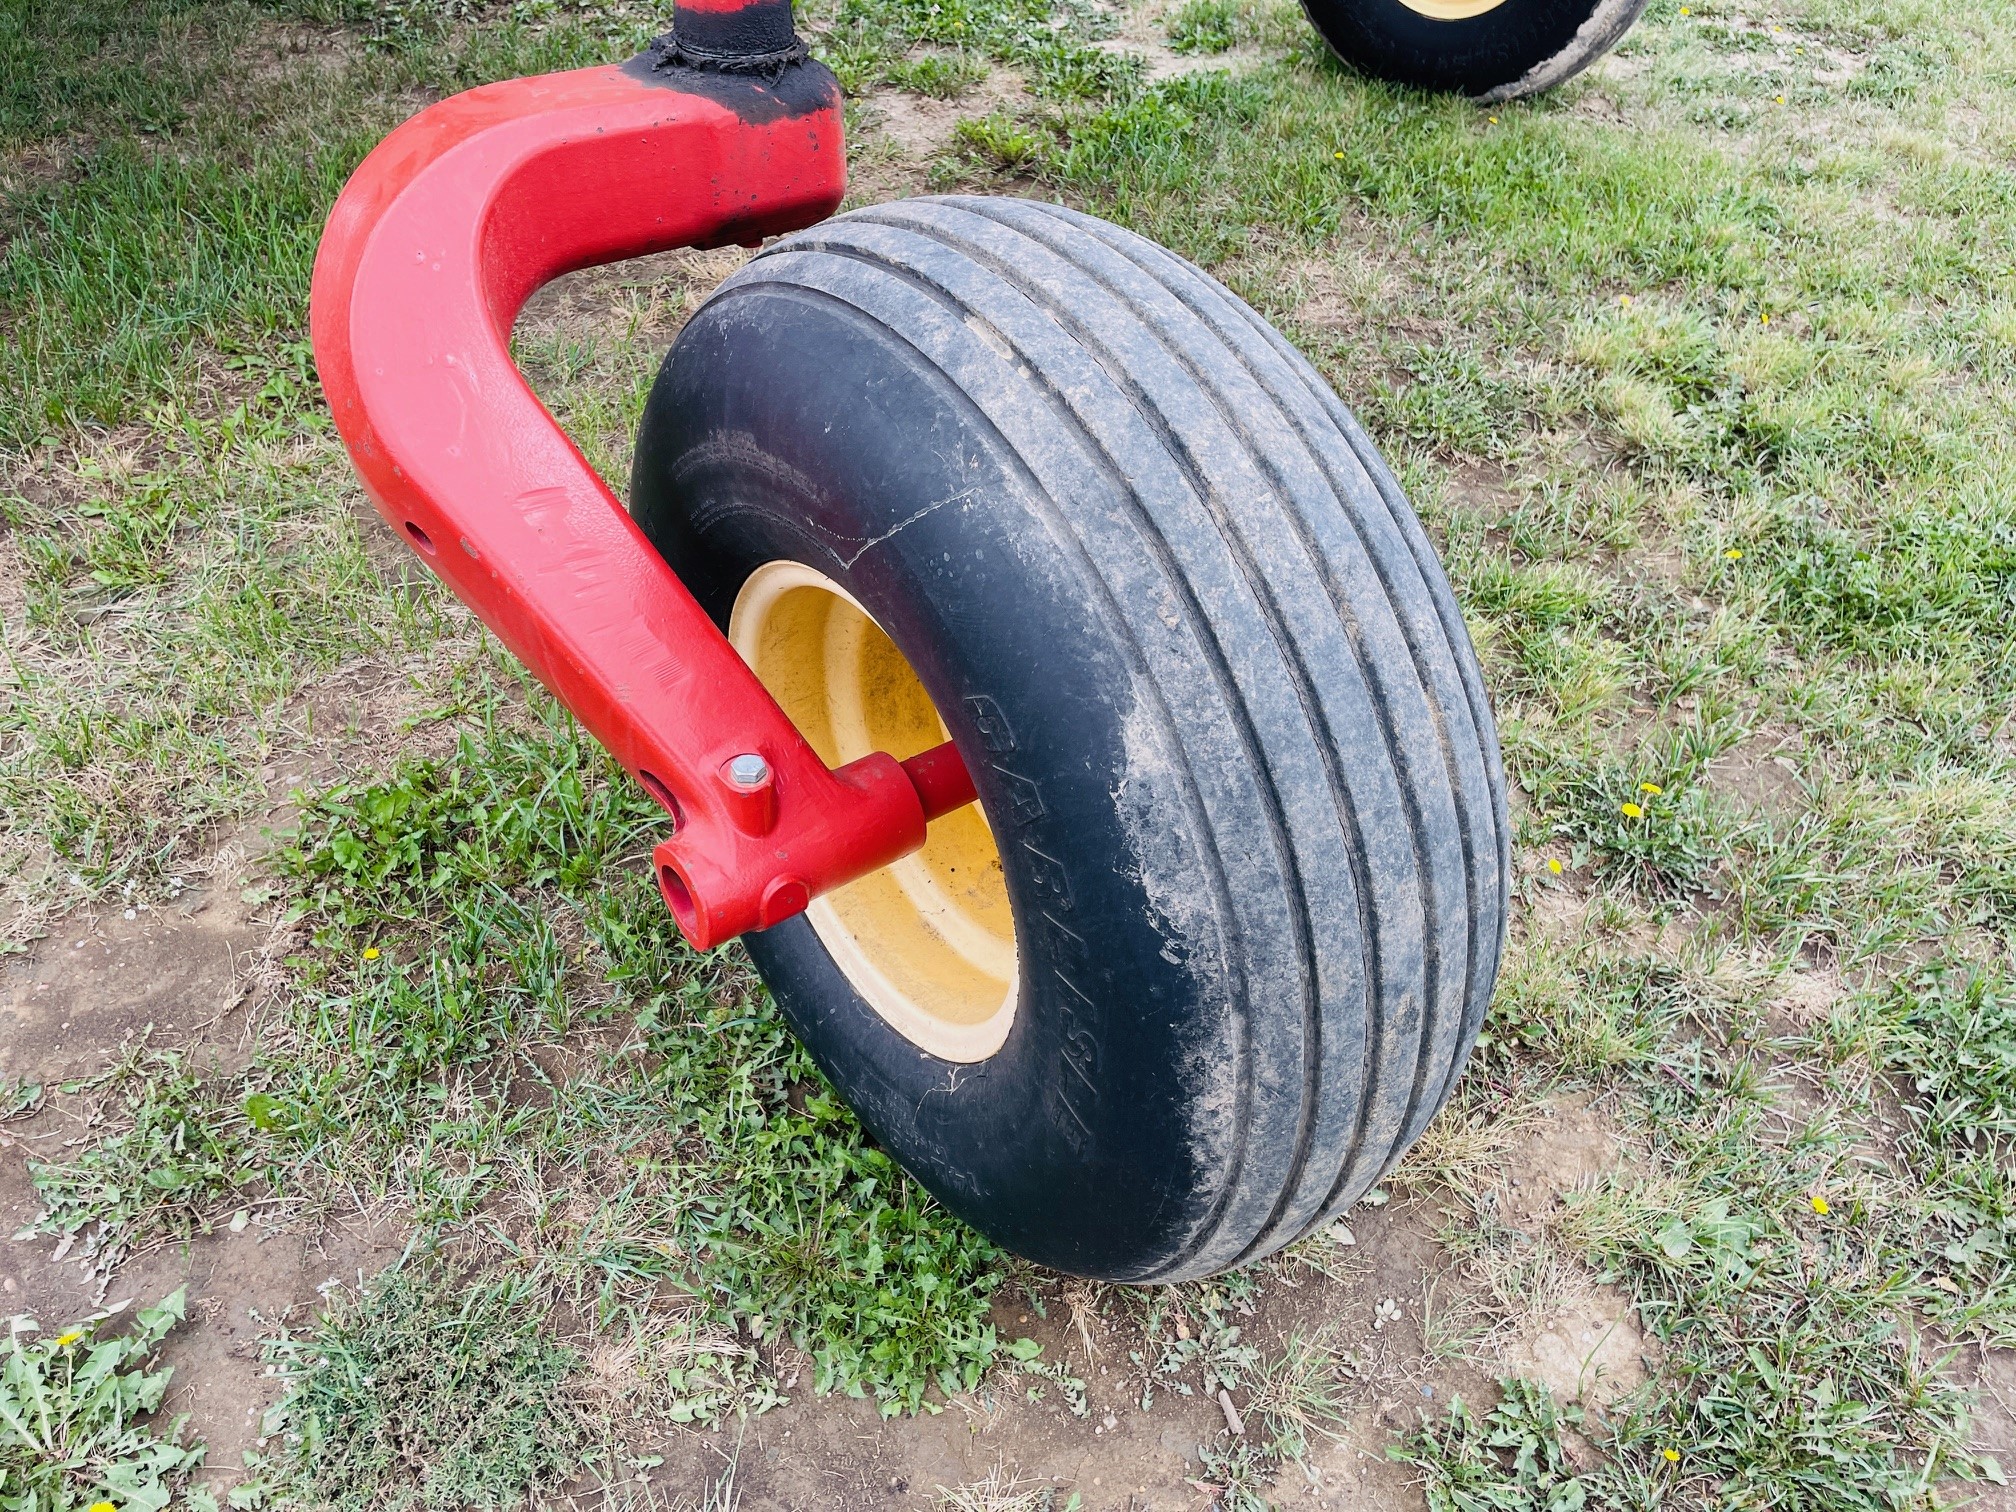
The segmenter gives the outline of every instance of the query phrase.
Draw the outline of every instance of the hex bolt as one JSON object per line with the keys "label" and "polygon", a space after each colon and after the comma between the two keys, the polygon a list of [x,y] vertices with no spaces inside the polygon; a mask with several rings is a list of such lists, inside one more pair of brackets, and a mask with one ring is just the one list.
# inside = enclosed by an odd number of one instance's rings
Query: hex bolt
{"label": "hex bolt", "polygon": [[731,781],[735,786],[746,789],[760,788],[770,780],[770,768],[763,757],[756,753],[745,753],[733,757],[728,764],[728,773]]}

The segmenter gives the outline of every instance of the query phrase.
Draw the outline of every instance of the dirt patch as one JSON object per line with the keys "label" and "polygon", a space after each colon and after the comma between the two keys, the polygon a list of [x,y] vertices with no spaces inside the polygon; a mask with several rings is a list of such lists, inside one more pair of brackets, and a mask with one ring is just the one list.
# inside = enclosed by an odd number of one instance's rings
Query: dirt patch
{"label": "dirt patch", "polygon": [[1291,292],[1287,302],[1293,323],[1313,333],[1345,334],[1376,346],[1375,337],[1410,334],[1381,315],[1382,307],[1404,307],[1398,284],[1403,275],[1383,258],[1367,255],[1303,259],[1283,271],[1285,280],[1281,287]]}
{"label": "dirt patch", "polygon": [[1713,760],[1707,766],[1708,777],[1715,788],[1749,808],[1773,815],[1795,814],[1805,807],[1807,784],[1825,773],[1808,769],[1812,761],[1806,743],[1791,731],[1760,731]]}
{"label": "dirt patch", "polygon": [[[1518,1376],[1543,1382],[1561,1399],[1600,1408],[1646,1381],[1649,1344],[1626,1294],[1601,1282],[1559,1236],[1573,1200],[1627,1164],[1628,1153],[1612,1123],[1588,1096],[1574,1094],[1535,1104],[1517,1118],[1483,1123],[1453,1167],[1446,1158],[1438,1169],[1456,1199],[1455,1222],[1464,1226],[1463,1204],[1472,1204],[1471,1241],[1457,1276],[1463,1289],[1447,1304],[1472,1359],[1493,1376]],[[1437,1144],[1432,1127],[1423,1148]]]}
{"label": "dirt patch", "polygon": [[1034,102],[1021,75],[1013,69],[996,68],[982,81],[952,98],[940,98],[887,87],[857,95],[852,101],[863,129],[850,144],[850,204],[876,203],[926,191],[932,165],[952,150],[959,121],[998,113],[1019,114]]}
{"label": "dirt patch", "polygon": [[[1536,1307],[1518,1326],[1499,1356],[1508,1371],[1542,1381],[1561,1398],[1600,1407],[1645,1383],[1651,1349],[1629,1297],[1617,1287],[1601,1284],[1581,1261],[1563,1254],[1554,1270],[1554,1295],[1535,1297]],[[1590,1098],[1577,1096],[1552,1101],[1521,1133],[1508,1151],[1502,1207],[1510,1223],[1533,1235],[1553,1238],[1576,1195],[1592,1190],[1628,1164],[1628,1152],[1613,1124]]]}
{"label": "dirt patch", "polygon": [[1148,3],[1128,6],[1116,34],[1096,44],[1104,50],[1141,57],[1146,78],[1152,82],[1213,70],[1241,71],[1286,57],[1287,49],[1240,44],[1218,53],[1178,52],[1169,42],[1169,22],[1181,6],[1173,1],[1152,0]]}
{"label": "dirt patch", "polygon": [[925,160],[936,158],[951,145],[958,122],[968,116],[985,114],[988,107],[978,100],[966,97],[942,99],[887,88],[865,96],[860,107],[874,130],[908,157]]}
{"label": "dirt patch", "polygon": [[[250,1213],[236,1233],[226,1224],[183,1245],[142,1255],[108,1277],[53,1238],[19,1237],[42,1210],[28,1162],[61,1159],[90,1136],[78,1099],[50,1096],[37,1114],[0,1128],[0,1236],[0,1309],[0,1313],[32,1315],[49,1328],[80,1320],[100,1308],[152,1304],[179,1287],[188,1288],[191,1319],[172,1333],[162,1358],[177,1371],[165,1412],[190,1414],[192,1433],[209,1444],[213,1480],[229,1481],[277,1385],[261,1364],[261,1335],[287,1320],[300,1321],[327,1281],[377,1272],[397,1254],[394,1237],[364,1228],[293,1234],[274,1231]],[[172,903],[75,916],[0,971],[0,1076],[55,1087],[102,1071],[124,1046],[144,1037],[182,1050],[197,1064],[238,1065],[248,1053],[243,1012],[261,984],[260,953],[269,933],[240,896],[246,850],[234,844],[212,860],[205,880]]]}
{"label": "dirt patch", "polygon": [[[1948,1367],[1954,1377],[1974,1394],[1974,1415],[1969,1443],[1976,1452],[1993,1456],[2006,1471],[2016,1464],[2016,1351],[1984,1348],[1971,1342],[1956,1349]],[[2016,1512],[2016,1486],[1979,1483],[1967,1487],[1965,1504],[1982,1512]]]}
{"label": "dirt patch", "polygon": [[1833,1010],[1848,994],[1849,988],[1832,966],[1789,972],[1778,986],[1767,1006],[1767,1022],[1799,1032],[1807,1031],[1826,1020]]}
{"label": "dirt patch", "polygon": [[301,86],[304,75],[331,74],[363,55],[366,46],[363,36],[355,29],[331,26],[317,26],[266,19],[255,25],[235,53],[235,73],[244,82],[259,85],[283,84],[293,89]]}
{"label": "dirt patch", "polygon": [[1501,1206],[1510,1221],[1528,1228],[1550,1225],[1565,1208],[1569,1195],[1590,1188],[1624,1163],[1624,1156],[1617,1131],[1587,1096],[1579,1095],[1553,1100],[1539,1107],[1509,1140],[1502,1169],[1504,1182]]}
{"label": "dirt patch", "polygon": [[0,1077],[52,1083],[89,1074],[108,1063],[121,1045],[151,1031],[193,1052],[212,1051],[223,1059],[240,1054],[240,1026],[234,1015],[255,985],[249,966],[267,936],[238,894],[246,850],[235,843],[211,858],[202,881],[171,902],[73,915],[26,956],[12,958],[0,973]]}
{"label": "dirt patch", "polygon": [[1601,1407],[1643,1384],[1647,1377],[1645,1358],[1647,1343],[1630,1300],[1615,1287],[1593,1285],[1580,1295],[1562,1299],[1544,1318],[1537,1319],[1501,1351],[1500,1358],[1508,1373],[1544,1383],[1559,1400]]}

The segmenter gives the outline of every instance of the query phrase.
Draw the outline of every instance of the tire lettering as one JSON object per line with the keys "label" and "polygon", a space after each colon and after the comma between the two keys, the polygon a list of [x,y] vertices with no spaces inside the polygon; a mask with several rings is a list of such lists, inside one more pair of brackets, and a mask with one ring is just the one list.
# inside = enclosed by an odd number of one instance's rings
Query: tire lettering
{"label": "tire lettering", "polygon": [[[1096,1015],[1093,1001],[1073,976],[1084,977],[1089,969],[1089,952],[1082,938],[1063,924],[1048,910],[1039,915],[1043,935],[1051,957],[1050,972],[1058,988],[1056,996],[1064,1021],[1051,1088],[1057,1105],[1068,1118],[1059,1116],[1056,1121],[1077,1154],[1084,1155],[1092,1124],[1091,1112],[1099,1102],[1099,1045],[1092,1028]],[[1063,880],[1060,867],[1056,879]]]}
{"label": "tire lettering", "polygon": [[1047,911],[1039,915],[1043,934],[1060,973],[1067,970],[1082,976],[1089,966],[1089,951],[1083,939]]}
{"label": "tire lettering", "polygon": [[[1084,939],[1059,919],[1075,907],[1067,875],[1062,863],[1025,839],[1023,846],[1032,887],[1044,906],[1038,916],[1064,1021],[1055,1066],[1044,1094],[1051,1122],[1074,1154],[1084,1157],[1092,1146],[1093,1112],[1099,1101],[1099,1045],[1092,1027],[1096,1017],[1093,1002],[1074,978],[1087,978],[1091,956]],[[997,756],[1015,750],[1012,734],[993,701],[977,695],[965,701],[986,748]],[[1046,813],[1036,783],[995,763],[994,768],[1007,784],[1011,816],[1017,825],[1028,825]]]}
{"label": "tire lettering", "polygon": [[1084,1155],[1090,1145],[1091,1132],[1088,1124],[1073,1105],[1062,1082],[1053,1080],[1045,1092],[1045,1100],[1049,1106],[1050,1119],[1075,1154]]}
{"label": "tire lettering", "polygon": [[1037,849],[1033,844],[1024,841],[1024,850],[1030,862],[1031,884],[1040,899],[1062,911],[1069,911],[1073,905],[1068,879],[1060,862]]}
{"label": "tire lettering", "polygon": [[1013,772],[997,763],[992,768],[1003,780],[1007,789],[1011,819],[1018,825],[1027,825],[1044,816],[1045,810],[1037,785],[1030,779]]}
{"label": "tire lettering", "polygon": [[996,702],[986,695],[971,695],[963,701],[984,748],[992,755],[1005,755],[1013,753],[1017,748],[1011,727]]}

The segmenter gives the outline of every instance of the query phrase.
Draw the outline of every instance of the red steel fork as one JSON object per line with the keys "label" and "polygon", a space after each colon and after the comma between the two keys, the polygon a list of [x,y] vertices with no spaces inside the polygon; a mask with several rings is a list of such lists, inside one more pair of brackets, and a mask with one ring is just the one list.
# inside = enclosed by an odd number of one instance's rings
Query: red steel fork
{"label": "red steel fork", "polygon": [[815,896],[881,867],[922,845],[928,820],[974,799],[970,776],[950,743],[902,764],[882,752],[830,771],[769,696],[530,389],[508,354],[512,323],[531,292],[564,272],[672,248],[747,244],[818,221],[836,210],[845,186],[840,92],[829,71],[806,59],[793,31],[789,0],[679,0],[672,32],[631,63],[484,85],[430,107],[395,130],[358,168],[334,206],[317,255],[311,294],[311,335],[324,390],[368,494],[389,523],[664,807],[674,828],[654,853],[661,888],[685,935],[700,949],[798,914]]}

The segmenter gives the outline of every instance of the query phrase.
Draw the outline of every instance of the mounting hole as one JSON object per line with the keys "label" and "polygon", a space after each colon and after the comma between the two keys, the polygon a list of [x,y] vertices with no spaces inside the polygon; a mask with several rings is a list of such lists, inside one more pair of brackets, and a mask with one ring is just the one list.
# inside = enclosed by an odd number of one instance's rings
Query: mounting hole
{"label": "mounting hole", "polygon": [[406,521],[404,527],[406,532],[417,548],[425,554],[431,556],[436,554],[436,548],[428,534],[414,521]]}
{"label": "mounting hole", "polygon": [[662,895],[683,930],[691,933],[695,925],[697,916],[690,890],[671,865],[662,863],[658,869],[658,880]]}
{"label": "mounting hole", "polygon": [[667,785],[653,773],[647,770],[640,770],[637,774],[639,782],[670,816],[675,830],[684,822],[680,805]]}

